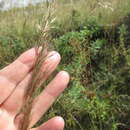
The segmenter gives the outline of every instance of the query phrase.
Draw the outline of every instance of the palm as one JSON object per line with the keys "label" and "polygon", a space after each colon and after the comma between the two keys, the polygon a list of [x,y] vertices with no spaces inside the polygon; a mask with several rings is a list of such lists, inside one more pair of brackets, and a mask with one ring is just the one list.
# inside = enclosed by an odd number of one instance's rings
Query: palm
{"label": "palm", "polygon": [[[18,128],[20,116],[16,116],[20,109],[23,103],[23,100],[24,92],[28,84],[36,57],[35,50],[36,49],[30,49],[30,50],[24,53],[15,61],[11,64],[0,71],[0,130],[18,130]],[[59,94],[64,90],[68,83],[69,79],[69,77],[67,73],[63,71],[56,75],[56,76],[48,85],[44,90],[37,98],[37,102],[35,103],[33,108],[31,112],[32,112],[32,118],[30,123],[30,127],[34,125],[36,123],[52,104]],[[40,127],[31,129],[32,130],[63,130],[64,124],[62,118],[56,117],[41,125]],[[60,56],[55,52],[51,52],[51,55],[55,55],[54,56],[47,59],[46,64],[47,65],[43,65],[42,72],[46,69],[50,70],[49,71],[48,75],[42,80],[46,80],[50,74],[54,71],[58,64],[60,60]],[[48,67],[49,64],[49,69]]]}

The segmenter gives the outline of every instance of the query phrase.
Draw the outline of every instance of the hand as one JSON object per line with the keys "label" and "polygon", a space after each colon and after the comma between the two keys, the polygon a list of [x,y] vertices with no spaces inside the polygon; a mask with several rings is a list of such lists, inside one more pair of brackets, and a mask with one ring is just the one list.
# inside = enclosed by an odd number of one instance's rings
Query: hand
{"label": "hand", "polygon": [[[18,130],[17,126],[19,125],[19,120],[16,116],[20,109],[23,103],[23,101],[24,91],[28,84],[31,77],[31,73],[37,56],[34,48],[32,48],[24,53],[11,64],[4,68],[4,69],[0,70],[0,130]],[[69,81],[69,76],[67,72],[61,71],[56,76],[47,86],[43,91],[37,98],[37,102],[35,103],[31,112],[32,113],[32,117],[31,121],[29,125],[32,126],[36,123],[52,104],[55,100],[63,91],[66,87]],[[30,129],[31,130],[63,130],[64,128],[64,120],[60,117],[54,117],[39,127]],[[44,73],[45,67],[45,66],[49,65],[49,70],[48,75],[42,80],[46,80],[49,76],[55,69],[59,63],[60,61],[60,55],[56,52],[50,52],[49,55],[54,55],[46,59],[46,65],[43,64],[42,70]]]}

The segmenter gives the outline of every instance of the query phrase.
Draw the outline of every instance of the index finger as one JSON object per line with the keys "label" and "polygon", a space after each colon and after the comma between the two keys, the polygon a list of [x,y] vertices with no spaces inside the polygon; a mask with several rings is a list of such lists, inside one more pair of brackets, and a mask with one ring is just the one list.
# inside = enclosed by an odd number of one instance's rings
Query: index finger
{"label": "index finger", "polygon": [[0,96],[1,94],[0,99],[0,104],[1,104],[5,101],[15,88],[17,84],[19,84],[30,71],[33,67],[37,56],[35,48],[33,48],[25,52],[18,58],[12,63],[6,67],[4,69],[0,70]]}

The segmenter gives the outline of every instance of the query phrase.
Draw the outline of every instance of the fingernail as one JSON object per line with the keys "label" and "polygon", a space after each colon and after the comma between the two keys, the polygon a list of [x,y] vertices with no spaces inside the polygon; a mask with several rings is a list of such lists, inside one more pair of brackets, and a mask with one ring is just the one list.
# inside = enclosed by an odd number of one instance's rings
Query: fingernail
{"label": "fingernail", "polygon": [[41,45],[38,49],[38,55],[42,50],[43,49]]}
{"label": "fingernail", "polygon": [[60,59],[60,57],[59,53],[55,52],[54,52],[49,56],[49,60],[55,60]]}

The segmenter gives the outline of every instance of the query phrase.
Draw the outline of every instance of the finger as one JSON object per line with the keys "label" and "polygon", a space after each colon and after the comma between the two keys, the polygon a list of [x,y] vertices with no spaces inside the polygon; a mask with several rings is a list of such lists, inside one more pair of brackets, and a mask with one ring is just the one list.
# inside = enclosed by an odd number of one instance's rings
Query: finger
{"label": "finger", "polygon": [[1,76],[6,78],[11,82],[15,84],[19,83],[28,73],[32,68],[35,62],[36,56],[36,52],[34,48],[31,49],[25,52],[17,59],[11,64],[6,67],[0,71],[0,74]]}
{"label": "finger", "polygon": [[64,122],[63,118],[59,117],[54,117],[56,118],[53,118],[48,121],[42,125],[40,127],[31,129],[32,130],[63,130],[64,128]]}
{"label": "finger", "polygon": [[2,103],[11,93],[14,89],[17,84],[25,77],[32,68],[35,62],[36,56],[36,52],[34,48],[32,49],[31,49],[22,54],[22,55],[11,64],[6,67],[0,71],[0,85],[1,83],[0,88],[0,104],[2,104]]}
{"label": "finger", "polygon": [[34,102],[35,103],[33,108],[32,111],[31,116],[32,114],[30,126],[33,126],[41,117],[48,109],[53,103],[56,99],[64,90],[67,86],[69,81],[69,76],[67,72],[63,71],[62,71],[57,74],[57,75],[45,89],[36,99]]}
{"label": "finger", "polygon": [[[3,104],[4,108],[8,109],[11,112],[9,113],[16,114],[18,112],[21,107],[23,103],[23,99],[25,92],[26,89],[30,81],[32,74],[32,72],[30,72],[26,77],[18,86],[15,90],[14,92],[7,101]],[[45,70],[46,71],[49,72],[43,77],[42,77],[43,79],[41,80],[45,81],[49,76],[56,68],[59,63],[61,58],[60,57],[59,53],[58,53],[54,51],[53,51],[49,53],[48,57],[44,63],[43,64],[42,70],[43,74]]]}

